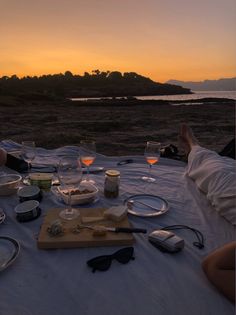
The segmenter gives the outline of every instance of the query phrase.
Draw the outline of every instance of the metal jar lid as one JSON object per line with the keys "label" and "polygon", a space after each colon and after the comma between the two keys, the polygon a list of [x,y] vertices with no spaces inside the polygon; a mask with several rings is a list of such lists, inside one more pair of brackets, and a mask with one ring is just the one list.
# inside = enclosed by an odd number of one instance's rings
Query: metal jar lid
{"label": "metal jar lid", "polygon": [[108,170],[104,173],[108,176],[110,176],[115,177],[120,176],[120,172],[116,170]]}
{"label": "metal jar lid", "polygon": [[31,197],[38,196],[38,195],[40,192],[40,191],[39,187],[35,186],[28,186],[24,187],[20,189],[19,188],[18,195],[20,197],[27,198]]}
{"label": "metal jar lid", "polygon": [[26,201],[17,205],[15,208],[15,212],[18,214],[21,214],[29,212],[34,212],[39,206],[39,202],[35,200],[30,200]]}

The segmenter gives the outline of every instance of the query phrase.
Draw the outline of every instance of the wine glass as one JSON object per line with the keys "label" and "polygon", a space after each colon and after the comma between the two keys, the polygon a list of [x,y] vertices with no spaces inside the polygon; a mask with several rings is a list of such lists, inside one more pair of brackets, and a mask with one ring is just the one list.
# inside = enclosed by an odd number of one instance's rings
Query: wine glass
{"label": "wine glass", "polygon": [[28,175],[26,177],[27,180],[29,177],[32,162],[34,159],[36,155],[35,144],[35,142],[33,141],[23,141],[22,144],[22,149],[21,154],[23,158],[27,163],[28,169],[27,168]]}
{"label": "wine glass", "polygon": [[151,177],[151,173],[152,165],[158,162],[160,157],[160,151],[161,143],[158,142],[148,141],[146,144],[144,155],[146,160],[150,167],[149,168],[149,176],[144,176],[143,175],[142,180],[149,182],[155,182],[156,180],[155,178]]}
{"label": "wine glass", "polygon": [[61,188],[65,187],[66,191],[68,194],[68,206],[67,208],[62,210],[59,214],[60,217],[67,220],[71,220],[77,218],[80,214],[78,209],[76,209],[72,208],[71,203],[71,194],[72,190],[76,189],[81,181],[82,177],[82,169],[80,161],[78,156],[64,156],[60,159],[58,169],[58,176],[60,184],[63,187]]}
{"label": "wine glass", "polygon": [[89,169],[90,165],[92,165],[95,160],[96,156],[96,145],[95,141],[89,140],[82,140],[80,143],[80,156],[82,164],[87,168],[87,175],[84,181],[92,184],[96,183],[93,180],[89,179]]}

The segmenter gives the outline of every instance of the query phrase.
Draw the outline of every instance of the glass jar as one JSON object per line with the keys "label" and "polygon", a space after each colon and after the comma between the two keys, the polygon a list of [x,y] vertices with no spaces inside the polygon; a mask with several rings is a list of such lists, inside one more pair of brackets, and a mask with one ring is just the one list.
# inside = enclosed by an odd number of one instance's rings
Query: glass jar
{"label": "glass jar", "polygon": [[115,198],[119,196],[119,192],[120,176],[120,172],[116,170],[107,170],[105,173],[104,193],[104,196],[107,198]]}

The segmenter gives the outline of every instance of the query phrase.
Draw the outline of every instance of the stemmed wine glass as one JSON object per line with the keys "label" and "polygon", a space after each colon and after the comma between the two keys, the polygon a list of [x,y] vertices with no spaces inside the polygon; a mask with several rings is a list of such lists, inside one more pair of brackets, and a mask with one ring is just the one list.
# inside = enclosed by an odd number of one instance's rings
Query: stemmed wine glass
{"label": "stemmed wine glass", "polygon": [[148,141],[146,144],[144,155],[146,160],[150,167],[149,168],[149,176],[144,176],[143,175],[142,180],[149,182],[155,182],[156,180],[155,178],[151,177],[151,173],[152,165],[158,162],[160,157],[160,153],[161,143],[158,142]]}
{"label": "stemmed wine glass", "polygon": [[78,187],[80,182],[81,182],[82,176],[82,169],[80,161],[78,156],[64,156],[60,159],[58,167],[58,175],[59,181],[63,189],[64,186],[68,195],[68,206],[67,208],[62,210],[59,214],[60,217],[67,220],[71,220],[77,218],[80,214],[78,209],[72,208],[71,203],[71,192]]}
{"label": "stemmed wine glass", "polygon": [[93,184],[95,183],[93,180],[89,179],[89,167],[94,163],[96,156],[96,145],[95,141],[89,140],[82,140],[80,143],[80,156],[82,164],[86,166],[87,170],[87,175],[85,180],[83,181],[88,182]]}
{"label": "stemmed wine glass", "polygon": [[29,178],[30,171],[32,162],[34,159],[36,155],[35,144],[35,142],[33,141],[23,141],[22,144],[22,149],[21,154],[24,160],[27,162],[28,170],[27,169],[28,175],[27,174],[26,178]]}

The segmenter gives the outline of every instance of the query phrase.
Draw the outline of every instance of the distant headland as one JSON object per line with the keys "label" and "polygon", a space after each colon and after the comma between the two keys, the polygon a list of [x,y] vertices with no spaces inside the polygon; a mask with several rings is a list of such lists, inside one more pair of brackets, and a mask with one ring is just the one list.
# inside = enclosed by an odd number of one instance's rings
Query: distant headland
{"label": "distant headland", "polygon": [[181,85],[182,87],[190,89],[196,91],[236,91],[236,77],[232,77],[234,78],[224,78],[216,80],[212,80],[196,81],[186,81],[170,80],[166,82],[168,84]]}
{"label": "distant headland", "polygon": [[9,76],[4,76],[0,78],[0,95],[18,95],[25,96],[40,95],[70,98],[75,97],[118,97],[156,95],[192,94],[191,90],[175,84],[167,84],[155,82],[149,78],[145,77],[134,72],[126,72],[122,73],[118,71],[107,71],[93,70],[92,73],[85,72],[84,75],[75,75],[68,71],[59,74],[36,76],[27,76],[20,78],[15,75]]}

